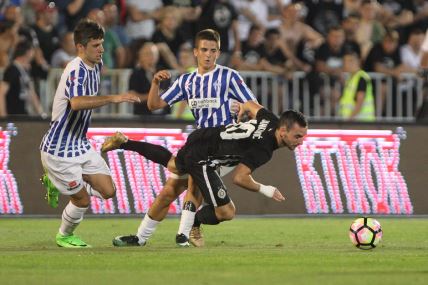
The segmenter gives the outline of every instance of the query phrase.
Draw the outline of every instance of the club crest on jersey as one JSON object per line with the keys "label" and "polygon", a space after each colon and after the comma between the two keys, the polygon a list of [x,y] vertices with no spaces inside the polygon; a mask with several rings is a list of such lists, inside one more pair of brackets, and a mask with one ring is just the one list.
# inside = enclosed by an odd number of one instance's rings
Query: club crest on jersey
{"label": "club crest on jersey", "polygon": [[224,199],[226,197],[226,193],[225,189],[222,189],[222,188],[217,192],[217,196],[221,199]]}

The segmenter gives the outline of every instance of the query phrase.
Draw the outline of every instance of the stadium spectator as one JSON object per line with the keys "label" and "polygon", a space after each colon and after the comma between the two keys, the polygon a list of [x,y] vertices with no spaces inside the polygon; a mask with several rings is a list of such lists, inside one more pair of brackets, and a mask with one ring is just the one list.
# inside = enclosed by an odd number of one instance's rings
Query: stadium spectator
{"label": "stadium spectator", "polygon": [[325,0],[321,1],[317,0],[305,0],[304,2],[306,6],[308,11],[305,22],[315,29],[317,31],[326,37],[331,27],[335,27],[341,24],[342,18],[344,13],[343,10],[344,6],[343,1],[331,0]]}
{"label": "stadium spectator", "polygon": [[416,114],[416,118],[418,121],[423,120],[427,120],[428,118],[428,92],[427,88],[428,78],[428,28],[426,31],[424,40],[422,45],[421,48],[422,53],[420,66],[421,66],[419,73],[423,80],[424,84],[424,89],[423,102],[419,109],[418,109]]}
{"label": "stadium spectator", "polygon": [[3,80],[0,84],[0,117],[5,117],[9,115],[41,115],[45,116],[38,97],[35,91],[33,82],[29,73],[34,55],[34,48],[30,42],[24,41],[18,43],[14,52],[14,60],[6,69],[4,73]]}
{"label": "stadium spectator", "polygon": [[[315,55],[315,71],[308,76],[309,80],[309,84],[311,91],[311,97],[315,97],[315,94],[320,94],[321,102],[322,100],[325,104],[329,99],[331,106],[335,106],[341,94],[341,85],[343,78],[343,57],[346,51],[345,40],[345,34],[343,30],[340,26],[333,27],[329,30],[326,43],[320,46]],[[320,73],[325,75],[328,77],[320,77]]]}
{"label": "stadium spectator", "polygon": [[398,33],[395,31],[387,30],[382,42],[376,45],[372,48],[365,61],[364,70],[369,71],[382,73],[392,77],[392,82],[390,86],[386,81],[383,81],[381,91],[382,105],[375,107],[383,111],[380,113],[386,114],[387,110],[383,108],[387,98],[392,101],[392,111],[389,115],[395,116],[397,113],[397,107],[401,109],[401,106],[397,106],[397,86],[401,73],[410,72],[414,72],[415,70],[408,66],[403,64],[401,60],[398,47],[399,37]]}
{"label": "stadium spectator", "polygon": [[125,50],[116,34],[110,29],[105,27],[105,16],[103,11],[97,8],[90,11],[86,17],[100,24],[105,30],[103,46],[104,47],[103,60],[103,66],[110,68],[121,68],[125,67],[126,55]]}
{"label": "stadium spectator", "polygon": [[152,113],[147,106],[147,101],[152,79],[154,75],[158,70],[157,66],[159,59],[159,52],[157,47],[154,43],[150,42],[146,42],[140,49],[138,53],[138,61],[137,65],[133,70],[129,79],[129,92],[137,94],[140,98],[142,104],[134,104],[134,114],[139,115],[147,115]]}
{"label": "stadium spectator", "polygon": [[110,3],[106,3],[102,8],[105,18],[105,29],[110,31],[116,35],[119,39],[121,43],[124,47],[128,46],[130,43],[130,39],[126,32],[125,33],[125,28],[121,25],[119,23],[119,19],[118,8],[116,4]]}
{"label": "stadium spectator", "polygon": [[[291,151],[302,144],[307,132],[307,122],[305,117],[300,113],[290,110],[282,114],[279,118],[259,105],[248,102],[242,105],[243,110],[248,111],[255,120],[238,125],[230,125],[228,130],[225,126],[213,128],[196,130],[189,137],[184,146],[180,149],[175,157],[166,149],[161,146],[129,140],[125,137],[122,145],[107,150],[121,148],[126,145],[138,145],[138,152],[145,157],[168,168],[169,171],[175,175],[182,175],[188,173],[194,180],[201,192],[206,203],[197,212],[195,218],[195,225],[199,226],[203,224],[216,225],[224,221],[232,220],[235,215],[236,209],[220,176],[216,170],[223,165],[236,166],[233,175],[233,183],[251,192],[256,192],[280,202],[285,200],[280,191],[275,187],[256,182],[252,176],[253,171],[270,160],[276,149],[286,147]],[[140,225],[137,235],[119,236],[113,239],[113,246],[144,246],[159,224],[166,216],[170,203],[177,198],[184,189],[178,189],[172,196],[166,196],[163,189],[147,213],[145,219],[149,216],[158,216],[157,221]]]}
{"label": "stadium spectator", "polygon": [[297,57],[299,45],[311,49],[316,49],[322,44],[324,40],[321,34],[308,25],[300,21],[300,15],[302,7],[300,3],[292,3],[282,7],[282,24],[279,28],[281,39],[280,46],[283,52],[289,59],[293,61],[296,70],[302,70],[307,72],[311,70],[311,66]]}
{"label": "stadium spectator", "polygon": [[70,62],[76,55],[76,50],[73,37],[73,32],[67,32],[61,37],[60,48],[55,51],[52,57],[51,64],[52,67],[57,68],[65,68],[69,61]]}
{"label": "stadium spectator", "polygon": [[[25,0],[21,5],[22,13],[24,20],[24,21],[27,26],[31,26],[35,25],[36,21],[36,13],[40,8],[41,7],[46,5],[47,4],[45,0]],[[52,6],[56,5],[52,1]]]}
{"label": "stadium spectator", "polygon": [[358,32],[360,22],[360,18],[359,14],[349,14],[348,16],[343,19],[341,26],[344,31],[345,35],[345,49],[355,51],[360,57],[361,55],[361,50],[360,46],[357,41],[356,36],[357,30]]}
{"label": "stadium spectator", "polygon": [[50,62],[53,54],[59,47],[59,34],[56,28],[57,18],[58,20],[57,10],[55,6],[51,6],[47,4],[38,5],[38,9],[36,13],[36,20],[35,25],[31,27],[35,32],[44,58],[48,63]]}
{"label": "stadium spectator", "polygon": [[266,2],[262,0],[236,0],[232,2],[238,14],[238,27],[239,37],[241,42],[247,40],[249,36],[250,28],[253,26],[257,26],[264,31],[272,25],[269,21],[268,6]]}
{"label": "stadium spectator", "polygon": [[[350,15],[359,13],[361,8],[362,0],[344,0],[343,3],[343,11],[342,16],[345,18],[349,17]],[[343,20],[342,21],[343,23]]]}
{"label": "stadium spectator", "polygon": [[12,54],[17,43],[19,39],[18,30],[18,26],[12,21],[5,20],[0,22],[0,42],[2,43],[0,46],[0,69],[4,69],[9,65]]}
{"label": "stadium spectator", "polygon": [[62,15],[64,23],[66,27],[66,31],[73,31],[76,25],[82,18],[86,17],[91,10],[96,9],[102,9],[103,5],[112,1],[110,0],[54,0],[54,2],[58,8],[58,9]]}
{"label": "stadium spectator", "polygon": [[281,40],[279,31],[276,29],[270,29],[266,31],[264,38],[265,39],[261,49],[262,56],[261,61],[261,65],[263,66],[263,70],[271,72],[280,75],[285,76],[288,69],[292,68],[292,63],[289,61],[281,48]]}
{"label": "stadium spectator", "polygon": [[400,56],[402,63],[417,70],[420,66],[421,60],[421,55],[422,53],[421,48],[424,38],[424,34],[422,30],[418,29],[415,29],[411,31],[406,44],[400,47]]}
{"label": "stadium spectator", "polygon": [[162,6],[162,0],[127,0],[127,8],[128,18],[126,26],[126,30],[128,35],[134,43],[132,45],[141,45],[141,42],[151,40],[153,34],[155,30],[155,21],[159,20],[160,13]]}
{"label": "stadium spectator", "polygon": [[[237,19],[238,15],[233,5],[232,6],[228,0],[201,0],[202,4],[202,11],[200,16],[196,23],[199,31],[207,29],[213,29],[219,32],[221,39],[221,53],[219,59],[216,61],[221,65],[227,65],[233,52],[240,52],[241,49],[240,44]],[[229,32],[232,32],[234,46],[232,48],[231,42],[229,39]]]}
{"label": "stadium spectator", "polygon": [[159,64],[159,69],[181,69],[178,64],[177,57],[179,52],[182,45],[186,43],[185,36],[180,32],[181,18],[178,9],[172,6],[162,8],[159,18],[159,24],[152,37],[152,41],[157,44],[161,55],[161,58]]}
{"label": "stadium spectator", "polygon": [[186,41],[190,41],[191,43],[193,37],[197,32],[195,23],[199,18],[202,12],[200,0],[162,0],[165,7],[172,6],[177,8],[179,12],[178,16],[182,18],[182,22],[180,26],[180,30]]}
{"label": "stadium spectator", "polygon": [[361,7],[361,16],[359,28],[356,33],[356,39],[361,48],[361,56],[363,60],[365,59],[372,46],[376,44],[382,40],[385,30],[382,24],[376,19],[379,9],[379,7],[371,0],[363,0]]}
{"label": "stadium spectator", "polygon": [[416,11],[416,8],[413,1],[403,0],[378,0],[378,5],[380,9],[380,18],[385,27],[389,28],[398,29],[405,26],[412,24],[414,20],[414,15]]}
{"label": "stadium spectator", "polygon": [[350,50],[345,53],[343,60],[343,68],[344,72],[348,73],[349,77],[346,81],[340,101],[339,113],[342,118],[346,120],[365,121],[375,121],[375,106],[372,82],[370,77],[366,72],[361,69],[361,60],[359,56],[355,51]]}
{"label": "stadium spectator", "polygon": [[235,69],[240,70],[254,70],[252,71],[262,70],[263,68],[261,61],[263,54],[263,49],[262,45],[263,39],[263,30],[260,26],[253,25],[249,32],[248,38],[241,43],[241,52],[234,53],[231,59],[231,64]]}

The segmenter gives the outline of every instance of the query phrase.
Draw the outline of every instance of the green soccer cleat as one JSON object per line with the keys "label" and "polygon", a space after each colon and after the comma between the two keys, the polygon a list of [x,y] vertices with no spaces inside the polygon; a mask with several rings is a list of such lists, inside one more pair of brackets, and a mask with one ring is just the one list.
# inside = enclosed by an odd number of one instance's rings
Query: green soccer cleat
{"label": "green soccer cleat", "polygon": [[59,191],[53,184],[48,177],[46,173],[45,173],[40,180],[42,181],[42,183],[45,187],[47,192],[45,198],[50,206],[53,208],[57,208],[58,207]]}
{"label": "green soccer cleat", "polygon": [[59,247],[72,248],[90,248],[91,246],[87,244],[78,237],[73,234],[72,235],[64,236],[59,233],[57,233],[56,238],[56,243]]}

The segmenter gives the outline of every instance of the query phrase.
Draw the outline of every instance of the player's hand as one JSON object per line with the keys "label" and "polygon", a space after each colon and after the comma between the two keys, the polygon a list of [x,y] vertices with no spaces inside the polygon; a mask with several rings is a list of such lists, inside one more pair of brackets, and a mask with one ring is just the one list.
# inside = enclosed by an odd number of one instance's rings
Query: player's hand
{"label": "player's hand", "polygon": [[161,81],[166,80],[171,78],[171,74],[166,70],[162,70],[158,72],[154,75],[153,82],[156,84],[160,84]]}
{"label": "player's hand", "polygon": [[141,103],[140,97],[135,93],[133,92],[128,92],[118,95],[114,95],[113,98],[113,103],[120,103],[124,102],[135,103]]}
{"label": "player's hand", "polygon": [[278,189],[275,189],[274,195],[273,195],[272,199],[274,199],[276,201],[280,202],[285,200],[284,196],[281,193]]}

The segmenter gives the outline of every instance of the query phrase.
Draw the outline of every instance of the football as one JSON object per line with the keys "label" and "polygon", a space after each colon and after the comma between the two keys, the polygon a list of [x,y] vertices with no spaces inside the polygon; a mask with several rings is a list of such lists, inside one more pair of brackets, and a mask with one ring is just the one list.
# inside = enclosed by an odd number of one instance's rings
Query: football
{"label": "football", "polygon": [[380,223],[376,219],[366,217],[362,217],[357,219],[351,224],[349,232],[349,236],[351,241],[357,248],[365,250],[373,249],[378,245],[382,238],[382,231]]}

